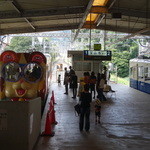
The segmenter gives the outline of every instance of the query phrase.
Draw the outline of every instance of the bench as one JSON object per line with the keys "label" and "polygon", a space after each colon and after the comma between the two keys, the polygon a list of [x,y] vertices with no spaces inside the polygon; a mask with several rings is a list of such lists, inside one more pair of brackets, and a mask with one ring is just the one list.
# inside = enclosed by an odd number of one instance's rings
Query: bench
{"label": "bench", "polygon": [[116,91],[112,90],[110,85],[106,84],[104,86],[103,94],[104,93],[106,97],[111,98],[112,98],[113,94],[115,97],[116,100]]}

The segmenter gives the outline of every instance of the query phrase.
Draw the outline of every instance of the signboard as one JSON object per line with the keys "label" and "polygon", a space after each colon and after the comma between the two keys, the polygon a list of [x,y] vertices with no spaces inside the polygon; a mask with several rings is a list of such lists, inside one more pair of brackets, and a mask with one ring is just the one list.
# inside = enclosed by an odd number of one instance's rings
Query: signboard
{"label": "signboard", "polygon": [[101,44],[94,44],[94,50],[101,50]]}
{"label": "signboard", "polygon": [[111,51],[102,50],[100,51],[96,51],[84,50],[84,60],[111,60],[111,55],[112,57],[111,52]]}

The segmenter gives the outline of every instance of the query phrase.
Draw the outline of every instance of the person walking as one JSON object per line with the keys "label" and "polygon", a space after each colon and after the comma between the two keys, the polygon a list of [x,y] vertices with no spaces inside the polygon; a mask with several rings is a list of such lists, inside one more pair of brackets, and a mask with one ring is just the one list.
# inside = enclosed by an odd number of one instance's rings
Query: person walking
{"label": "person walking", "polygon": [[61,85],[61,75],[59,73],[58,78],[58,85]]}
{"label": "person walking", "polygon": [[90,81],[90,89],[91,95],[93,91],[94,93],[93,99],[94,98],[95,100],[95,87],[96,81],[96,77],[94,72],[91,72]]}
{"label": "person walking", "polygon": [[97,75],[96,85],[97,97],[98,99],[99,97],[99,86],[101,78],[101,74],[99,72]]}
{"label": "person walking", "polygon": [[84,74],[84,83],[89,85],[90,83],[90,76],[89,72],[84,72],[83,76]]}
{"label": "person walking", "polygon": [[65,67],[64,70],[64,86],[65,84],[65,78],[68,72],[67,69],[67,67]]}
{"label": "person walking", "polygon": [[89,91],[89,86],[90,85],[86,84],[84,86],[84,92],[82,92],[80,97],[79,101],[81,108],[81,110],[79,122],[79,127],[80,131],[84,131],[83,130],[84,125],[85,127],[86,132],[88,132],[90,128],[90,104],[92,100],[91,92],[90,94]]}
{"label": "person walking", "polygon": [[70,84],[69,88],[72,89],[72,77],[75,72],[72,68],[72,66],[69,66],[70,71],[69,72],[69,78]]}
{"label": "person walking", "polygon": [[99,123],[100,124],[101,110],[101,102],[98,98],[97,100],[96,98],[94,106],[95,110],[95,124]]}
{"label": "person walking", "polygon": [[63,93],[68,95],[68,90],[69,78],[69,74],[67,72],[64,80],[65,89],[65,93]]}
{"label": "person walking", "polygon": [[84,78],[82,76],[80,79],[79,85],[78,92],[77,96],[80,97],[82,92],[84,92],[84,87],[85,83],[84,82]]}
{"label": "person walking", "polygon": [[71,82],[72,86],[73,96],[72,98],[76,98],[77,94],[78,80],[78,78],[75,73],[76,72],[72,73],[72,81],[71,79],[72,84]]}

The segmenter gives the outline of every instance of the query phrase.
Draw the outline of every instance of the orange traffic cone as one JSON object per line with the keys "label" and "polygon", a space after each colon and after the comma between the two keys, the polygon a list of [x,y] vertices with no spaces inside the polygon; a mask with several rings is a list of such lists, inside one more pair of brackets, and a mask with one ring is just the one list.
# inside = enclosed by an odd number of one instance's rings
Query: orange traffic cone
{"label": "orange traffic cone", "polygon": [[54,91],[52,91],[52,97],[51,98],[53,102],[53,104],[57,104],[55,103],[54,92]]}
{"label": "orange traffic cone", "polygon": [[54,132],[52,132],[51,121],[50,116],[50,112],[48,111],[47,113],[45,127],[45,131],[40,135],[45,136],[54,136]]}
{"label": "orange traffic cone", "polygon": [[49,104],[49,111],[51,111],[54,106],[52,99],[51,97]]}
{"label": "orange traffic cone", "polygon": [[57,124],[58,123],[55,118],[55,114],[54,105],[53,106],[51,109],[50,117],[52,125],[53,124]]}

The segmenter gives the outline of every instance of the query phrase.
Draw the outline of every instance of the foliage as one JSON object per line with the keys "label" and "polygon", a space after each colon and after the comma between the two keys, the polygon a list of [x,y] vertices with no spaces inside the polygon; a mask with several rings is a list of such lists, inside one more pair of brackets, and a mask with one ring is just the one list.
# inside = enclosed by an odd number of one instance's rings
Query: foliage
{"label": "foliage", "polygon": [[32,42],[32,38],[30,37],[13,37],[9,46],[6,47],[5,50],[12,50],[16,52],[25,52],[29,49],[31,48]]}
{"label": "foliage", "polygon": [[[116,70],[112,71],[112,73],[118,72],[117,73],[117,75],[120,77],[125,78],[123,77],[128,77],[129,73],[129,60],[138,56],[138,44],[131,39],[128,40],[119,42],[120,43],[114,44],[112,46],[113,49],[111,50],[112,52],[112,61],[111,61],[114,65]],[[105,63],[106,66],[109,63]],[[111,43],[112,41],[114,42],[111,38]],[[108,42],[107,40],[108,44],[110,41]]]}
{"label": "foliage", "polygon": [[[116,43],[115,44],[116,39],[114,38],[108,38],[105,42],[107,51],[108,50],[111,50],[112,52],[112,59],[111,64],[112,62],[117,70],[112,71],[112,73],[114,73],[118,75],[120,77],[128,77],[129,71],[129,60],[138,56],[138,45],[135,39],[130,39]],[[28,52],[26,51],[32,48],[32,38],[30,37],[13,37],[9,46],[6,47],[6,50],[12,50],[16,52]],[[58,45],[55,45],[45,48],[45,51],[51,55],[52,61],[55,61],[58,56],[60,56],[60,55],[57,50],[59,49]],[[88,43],[83,45],[83,50],[89,49],[89,39],[87,38],[82,38],[84,39],[78,38],[78,39],[79,42]],[[43,47],[45,46],[41,44],[43,43],[35,45],[35,50],[38,51],[43,52]],[[91,42],[92,43],[100,43],[101,38],[93,38]],[[89,33],[89,29],[84,29],[79,32],[83,33]],[[102,31],[100,30],[92,30],[92,33],[99,33]],[[51,39],[49,38],[42,38],[49,43],[50,43]],[[103,64],[104,65],[108,66],[109,61],[104,61]],[[38,38],[35,38],[35,43],[37,43],[39,42]],[[111,48],[106,46],[111,43],[112,43]],[[75,31],[77,30],[72,30],[73,33],[77,32]],[[92,47],[94,46],[92,45],[91,45]]]}
{"label": "foliage", "polygon": [[[35,37],[34,40],[35,43],[39,43],[40,44],[35,44],[33,49],[32,44],[32,37],[25,37],[19,36],[21,37],[17,36],[19,37],[14,37],[12,38],[10,43],[9,46],[6,47],[5,50],[12,50],[18,53],[21,52],[19,53],[23,52],[27,52],[36,51],[43,52],[43,44],[39,42],[38,38]],[[55,51],[57,51],[58,47],[56,46],[55,45],[53,49],[48,48],[50,49],[46,49],[47,53],[49,53],[51,56],[51,60],[54,61],[55,61],[55,60],[58,55]],[[45,41],[49,42],[51,40],[48,38],[44,38]]]}
{"label": "foliage", "polygon": [[126,78],[116,77],[116,75],[115,74],[111,74],[110,81],[114,81],[121,84],[128,85],[129,87],[129,78],[127,76]]}

